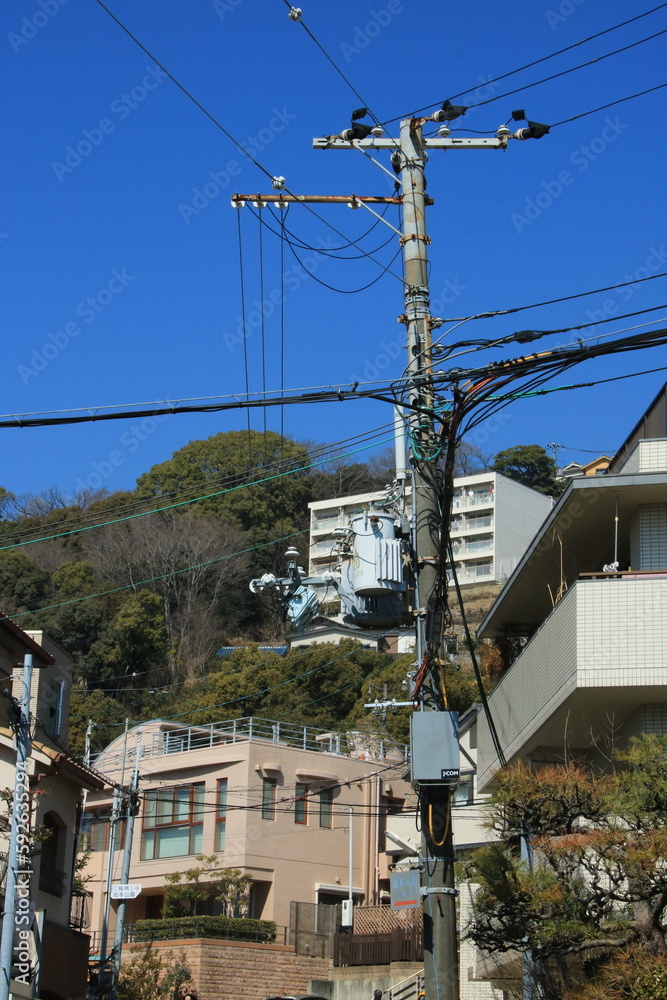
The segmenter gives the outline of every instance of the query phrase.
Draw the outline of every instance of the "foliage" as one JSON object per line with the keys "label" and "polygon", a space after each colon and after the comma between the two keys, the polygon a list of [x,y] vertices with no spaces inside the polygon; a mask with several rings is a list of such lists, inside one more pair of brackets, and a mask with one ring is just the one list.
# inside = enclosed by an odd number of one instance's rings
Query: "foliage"
{"label": "foliage", "polygon": [[[140,498],[169,496],[174,499],[186,491],[192,496],[209,495],[197,503],[197,511],[211,513],[252,533],[256,541],[275,537],[274,530],[278,524],[294,526],[305,513],[310,494],[308,475],[309,455],[301,445],[274,432],[232,431],[189,443],[174,454],[171,459],[154,467],[137,480],[137,493]],[[253,481],[258,485],[247,487]]]}
{"label": "foliage", "polygon": [[556,479],[557,469],[554,461],[540,445],[517,445],[497,453],[491,466],[492,470],[542,493],[552,496],[557,496],[563,491],[563,484]]}
{"label": "foliage", "polygon": [[179,1000],[189,994],[196,995],[196,989],[192,983],[192,975],[184,952],[176,959],[171,952],[161,953],[154,952],[150,943],[143,947],[132,948],[132,960],[121,965],[118,987],[118,1000]]}
{"label": "foliage", "polygon": [[50,578],[48,573],[40,568],[34,560],[19,552],[5,551],[0,553],[0,604],[5,614],[28,610],[48,594],[50,587]]}
{"label": "foliage", "polygon": [[88,692],[78,686],[72,688],[70,699],[70,713],[68,739],[68,752],[74,757],[82,757],[85,752],[85,741],[88,719],[93,719],[95,723],[91,735],[91,753],[96,754],[102,751],[121,731],[120,726],[126,718],[126,711],[116,699],[99,690]]}
{"label": "foliage", "polygon": [[[544,968],[545,990],[554,979],[556,992],[564,986],[570,988],[603,958],[628,948],[645,963],[667,954],[664,925],[667,906],[667,737],[645,736],[632,742],[627,750],[615,753],[616,771],[598,776],[578,763],[532,769],[520,763],[501,772],[490,814],[490,826],[503,840],[476,851],[463,867],[465,876],[480,885],[468,933],[479,947],[496,953],[527,949],[536,968]],[[519,858],[516,848],[521,833],[526,834],[532,848],[533,865]],[[616,995],[632,997],[645,994],[629,992]]]}
{"label": "foliage", "polygon": [[275,938],[277,928],[275,922],[246,917],[236,918],[221,916],[196,916],[192,917],[173,918],[166,920],[138,920],[134,925],[135,940],[167,940],[192,937],[215,938],[263,942],[272,942]]}
{"label": "foliage", "polygon": [[252,877],[236,869],[219,866],[217,855],[200,855],[196,857],[200,865],[182,872],[167,874],[164,896],[163,919],[184,917],[197,914],[211,897],[220,902],[227,916],[238,916],[241,909],[247,906]]}

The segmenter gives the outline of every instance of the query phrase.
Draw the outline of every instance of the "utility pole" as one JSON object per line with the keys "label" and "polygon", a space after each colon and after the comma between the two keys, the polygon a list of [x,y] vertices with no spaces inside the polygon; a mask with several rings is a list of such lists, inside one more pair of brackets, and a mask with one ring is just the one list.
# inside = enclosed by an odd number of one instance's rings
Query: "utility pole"
{"label": "utility pole", "polygon": [[[30,816],[31,811],[29,785],[26,763],[30,755],[30,701],[33,665],[32,654],[25,653],[24,658],[21,694],[17,716],[14,716],[16,743],[16,759],[14,791],[8,855],[2,931],[0,942],[0,1000],[8,1000],[10,992],[11,971],[13,960],[15,930],[29,926],[29,903],[25,908],[28,918],[25,924],[20,923],[24,909],[17,907],[17,888],[22,902],[30,901],[31,857],[29,848]],[[27,982],[30,968],[25,970]]]}
{"label": "utility pole", "polygon": [[[121,884],[127,884],[129,880],[135,816],[138,814],[139,802],[138,792],[139,786],[139,763],[141,751],[141,743],[142,731],[140,727],[137,734],[135,749],[136,756],[134,769],[127,798],[125,811],[126,821],[121,878]],[[123,897],[118,903],[112,957],[112,971],[113,979],[111,990],[113,994],[117,995],[125,921],[126,901]]]}
{"label": "utility pole", "polygon": [[[404,314],[398,319],[406,326],[408,357],[407,406],[412,458],[415,598],[414,614],[418,668],[412,697],[422,712],[435,712],[448,717],[444,676],[443,632],[447,616],[446,563],[453,471],[451,465],[442,474],[437,465],[443,434],[438,432],[432,374],[432,329],[442,322],[430,315],[430,305],[425,208],[433,202],[425,195],[424,171],[429,150],[506,149],[510,139],[540,138],[550,129],[534,122],[512,134],[507,126],[500,126],[494,138],[451,138],[447,123],[468,110],[446,101],[441,110],[426,118],[409,118],[401,121],[399,138],[385,137],[381,126],[370,127],[357,121],[366,114],[366,108],[354,113],[352,127],[336,135],[313,140],[313,148],[327,150],[359,150],[393,179],[393,175],[370,154],[380,150],[390,151],[394,174],[400,174],[401,195],[392,197],[293,195],[285,192],[285,177],[273,177],[273,187],[281,193],[268,195],[233,195],[232,205],[240,209],[247,200],[260,208],[270,201],[282,209],[295,202],[343,203],[354,209],[363,208],[397,233],[404,251]],[[423,783],[419,782],[421,804],[421,891],[423,903],[426,996],[431,1000],[459,1000],[457,922],[453,840],[451,818],[451,791],[457,779],[450,777],[455,769],[458,775],[458,742],[454,742],[455,766],[449,765]],[[376,213],[371,205],[399,203],[403,205],[403,230],[402,234]],[[441,123],[437,136],[423,138],[422,129],[427,122]],[[419,727],[420,731],[434,737],[438,746],[438,726]],[[511,113],[515,121],[525,120],[523,110]]]}

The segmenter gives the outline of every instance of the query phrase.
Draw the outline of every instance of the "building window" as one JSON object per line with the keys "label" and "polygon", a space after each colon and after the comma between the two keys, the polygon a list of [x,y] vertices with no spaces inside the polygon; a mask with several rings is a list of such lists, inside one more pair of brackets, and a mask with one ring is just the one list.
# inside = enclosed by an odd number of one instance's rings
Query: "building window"
{"label": "building window", "polygon": [[218,780],[215,844],[216,853],[224,851],[225,845],[226,823],[227,797],[227,778]]}
{"label": "building window", "polygon": [[471,779],[462,779],[452,794],[452,806],[457,807],[470,805],[474,803],[473,794],[473,785]]}
{"label": "building window", "polygon": [[333,788],[323,788],[320,793],[319,814],[319,826],[322,828],[332,828],[332,822]]}
{"label": "building window", "polygon": [[275,820],[275,808],[277,779],[264,778],[262,788],[262,819],[267,820]]}
{"label": "building window", "polygon": [[64,690],[64,682],[60,680],[51,680],[50,688],[47,696],[48,706],[47,721],[46,719],[45,729],[48,735],[55,738],[59,736],[61,732],[62,722],[62,714]]}
{"label": "building window", "polygon": [[145,792],[142,840],[141,847],[141,860],[150,860],[199,854],[202,850],[204,784],[185,785]]}
{"label": "building window", "polygon": [[306,825],[308,821],[308,786],[303,783],[297,783],[295,787],[295,801],[294,820],[296,824]]}
{"label": "building window", "polygon": [[[88,811],[83,815],[81,827],[81,846],[82,850],[99,851],[105,851],[109,848],[112,811],[112,807],[104,807]],[[124,843],[125,827],[125,820],[123,816],[117,823],[116,830],[115,847],[116,849]]]}

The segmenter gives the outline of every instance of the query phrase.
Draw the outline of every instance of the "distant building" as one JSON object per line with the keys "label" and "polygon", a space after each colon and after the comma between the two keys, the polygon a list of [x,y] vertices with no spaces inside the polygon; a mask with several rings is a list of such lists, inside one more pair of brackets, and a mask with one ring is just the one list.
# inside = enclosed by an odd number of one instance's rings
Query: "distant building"
{"label": "distant building", "polygon": [[[451,537],[458,579],[462,586],[504,581],[510,576],[538,528],[553,506],[553,499],[499,474],[489,471],[473,475],[455,478],[454,485]],[[316,577],[336,565],[334,529],[345,528],[351,515],[384,498],[385,492],[379,491],[311,503],[309,574]],[[335,617],[340,606],[334,586],[314,587],[327,615]]]}
{"label": "distant building", "polygon": [[587,463],[582,464],[575,462],[570,463],[559,471],[559,478],[564,479],[568,479],[577,476],[596,476],[605,474],[612,459],[607,456],[599,456],[599,457]]}

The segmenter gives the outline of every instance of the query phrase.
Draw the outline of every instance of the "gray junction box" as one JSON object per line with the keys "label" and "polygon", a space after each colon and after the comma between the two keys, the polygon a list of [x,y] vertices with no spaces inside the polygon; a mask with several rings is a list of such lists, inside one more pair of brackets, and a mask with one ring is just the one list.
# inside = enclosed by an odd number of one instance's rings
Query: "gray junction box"
{"label": "gray junction box", "polygon": [[412,714],[410,724],[411,748],[411,775],[413,783],[420,785],[457,785],[459,780],[459,768],[458,713],[443,711],[419,711]]}

